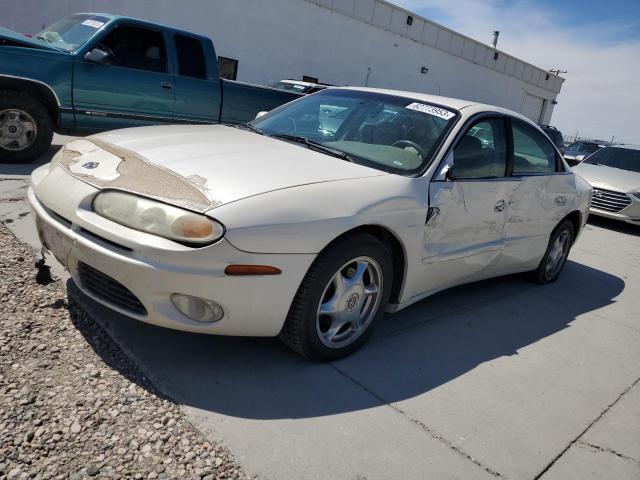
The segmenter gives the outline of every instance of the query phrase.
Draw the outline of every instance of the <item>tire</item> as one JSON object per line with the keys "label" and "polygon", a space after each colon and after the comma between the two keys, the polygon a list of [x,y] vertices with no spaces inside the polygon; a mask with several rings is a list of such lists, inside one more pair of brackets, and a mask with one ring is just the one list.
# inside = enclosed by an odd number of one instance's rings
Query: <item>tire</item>
{"label": "tire", "polygon": [[[369,339],[384,313],[390,295],[393,278],[393,267],[390,253],[383,243],[369,233],[347,236],[330,245],[313,263],[302,282],[294,298],[279,338],[291,349],[309,360],[318,361],[330,361],[345,357],[357,350]],[[336,306],[335,311],[326,316],[323,312],[330,310],[326,305]],[[336,328],[341,322],[345,322],[340,329]],[[344,281],[338,291],[340,279]],[[377,288],[378,294],[371,293]]]}
{"label": "tire", "polygon": [[[546,252],[537,269],[531,272],[532,280],[539,284],[546,284],[554,282],[559,276],[563,269],[570,251],[574,238],[574,228],[572,222],[568,220],[563,220],[552,233],[550,239]],[[558,243],[562,247],[558,258],[557,253]],[[557,263],[551,268],[551,262]]]}
{"label": "tire", "polygon": [[[26,163],[34,161],[46,152],[51,144],[53,136],[53,122],[48,112],[41,102],[26,93],[12,90],[0,90],[0,163]],[[21,138],[26,138],[26,145],[20,145],[19,141],[24,141],[11,136],[15,134]],[[24,127],[31,124],[33,127]],[[24,137],[20,134],[24,132]]]}

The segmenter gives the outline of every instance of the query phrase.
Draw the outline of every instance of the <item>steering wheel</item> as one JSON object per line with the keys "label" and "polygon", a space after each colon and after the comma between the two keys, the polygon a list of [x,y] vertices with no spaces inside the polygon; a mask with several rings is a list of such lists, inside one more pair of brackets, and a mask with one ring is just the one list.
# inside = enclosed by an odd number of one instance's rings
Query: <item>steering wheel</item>
{"label": "steering wheel", "polygon": [[404,140],[399,140],[394,143],[390,146],[400,148],[411,147],[415,149],[421,157],[423,160],[426,156],[426,152],[421,146],[414,142],[409,140],[403,139]]}

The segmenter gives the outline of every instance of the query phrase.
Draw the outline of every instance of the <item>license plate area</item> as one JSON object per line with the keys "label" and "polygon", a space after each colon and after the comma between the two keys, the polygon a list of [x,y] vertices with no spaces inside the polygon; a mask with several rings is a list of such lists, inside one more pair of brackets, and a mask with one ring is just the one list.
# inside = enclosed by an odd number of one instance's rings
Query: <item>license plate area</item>
{"label": "license plate area", "polygon": [[50,252],[63,266],[67,266],[67,257],[72,244],[71,239],[55,228],[38,218],[36,222],[37,229],[40,240],[44,248]]}

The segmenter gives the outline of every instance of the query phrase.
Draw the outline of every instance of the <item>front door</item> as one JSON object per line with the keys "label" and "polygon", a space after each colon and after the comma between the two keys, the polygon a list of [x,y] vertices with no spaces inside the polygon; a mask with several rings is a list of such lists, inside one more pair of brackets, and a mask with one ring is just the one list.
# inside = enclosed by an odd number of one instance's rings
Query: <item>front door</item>
{"label": "front door", "polygon": [[78,58],[74,66],[74,78],[73,89],[75,114],[79,126],[100,130],[165,122],[170,122],[173,116],[174,98],[173,77],[170,72],[165,39],[163,32],[132,25],[121,24],[116,26],[93,46],[110,54],[109,65],[100,65]]}
{"label": "front door", "polygon": [[501,117],[481,118],[471,125],[453,149],[453,158],[431,184],[429,192],[429,219],[425,228],[422,258],[422,293],[428,293],[477,278],[490,276],[498,264],[503,247],[503,235],[509,198],[520,182],[507,176],[507,140],[505,120]]}

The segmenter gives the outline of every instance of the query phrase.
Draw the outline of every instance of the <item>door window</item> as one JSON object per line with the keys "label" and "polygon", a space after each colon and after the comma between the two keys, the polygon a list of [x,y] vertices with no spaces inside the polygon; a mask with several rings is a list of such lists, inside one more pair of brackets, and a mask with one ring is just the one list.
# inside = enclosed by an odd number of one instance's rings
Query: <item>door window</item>
{"label": "door window", "polygon": [[470,128],[454,149],[454,160],[450,172],[450,176],[455,179],[471,179],[505,177],[507,165],[507,147],[505,123],[502,119],[493,118],[480,120]]}
{"label": "door window", "polygon": [[220,78],[230,80],[237,80],[238,64],[238,60],[233,59],[225,57],[219,56],[218,58],[219,70],[219,74]]}
{"label": "door window", "polygon": [[556,150],[548,139],[540,132],[531,126],[523,122],[514,119],[512,120],[513,142],[514,153],[513,164],[513,175],[528,174],[534,174],[555,172],[557,163]]}
{"label": "door window", "polygon": [[197,39],[181,35],[175,35],[175,41],[178,58],[179,75],[193,78],[206,79],[206,66],[204,54],[201,42]]}
{"label": "door window", "polygon": [[110,54],[110,64],[114,66],[165,73],[167,72],[167,61],[165,43],[161,32],[133,26],[121,25],[116,28],[102,40],[98,47]]}

